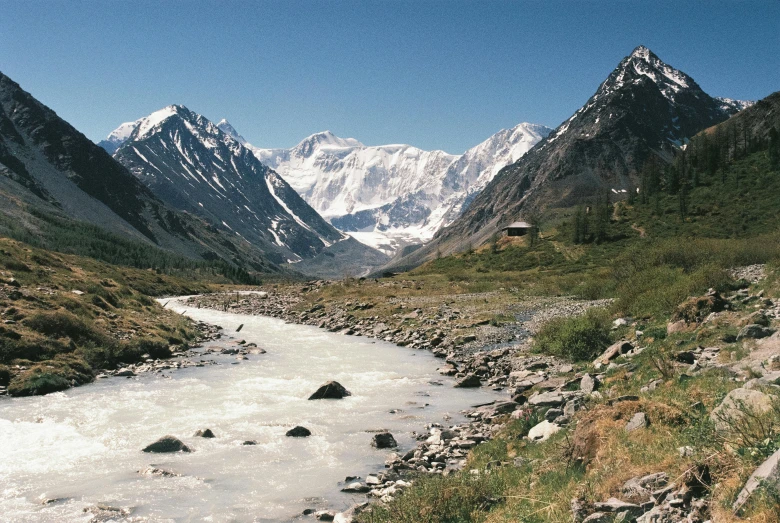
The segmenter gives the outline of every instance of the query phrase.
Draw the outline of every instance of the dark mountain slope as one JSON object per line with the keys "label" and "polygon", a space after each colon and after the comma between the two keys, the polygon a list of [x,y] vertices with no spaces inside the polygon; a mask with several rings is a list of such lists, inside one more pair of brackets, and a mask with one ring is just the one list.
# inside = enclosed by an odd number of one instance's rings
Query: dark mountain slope
{"label": "dark mountain slope", "polygon": [[177,211],[161,202],[122,165],[10,79],[0,73],[0,190],[4,202],[3,213],[12,223],[37,231],[34,214],[52,216],[57,219],[87,222],[119,236],[153,245],[194,259],[209,260],[221,259],[236,265],[264,272],[278,270],[260,251],[244,240],[237,238],[224,227],[212,225],[197,217]]}
{"label": "dark mountain slope", "polygon": [[[264,165],[241,142],[205,118],[180,105],[172,105],[137,121],[133,131],[113,156],[156,195],[171,206],[228,228],[232,233],[264,251],[268,256],[280,263],[288,262],[295,263],[311,259],[349,238],[322,219],[276,172]],[[355,242],[346,242],[327,257],[334,262],[341,260],[357,267],[384,263],[387,258],[372,249],[360,246]],[[318,274],[314,264],[303,264],[299,268],[308,267],[310,274]],[[344,269],[341,265],[331,268],[339,271]]]}
{"label": "dark mountain slope", "polygon": [[638,172],[652,154],[665,161],[671,160],[674,150],[687,139],[700,131],[725,120],[749,103],[714,98],[705,93],[692,78],[664,63],[647,48],[640,46],[621,62],[583,107],[517,162],[503,169],[474,201],[462,216],[424,248],[399,261],[396,270],[412,267],[434,257],[436,253],[449,254],[463,249],[465,245],[480,245],[509,222],[547,207],[566,206],[587,201],[606,190],[627,191],[638,186]]}

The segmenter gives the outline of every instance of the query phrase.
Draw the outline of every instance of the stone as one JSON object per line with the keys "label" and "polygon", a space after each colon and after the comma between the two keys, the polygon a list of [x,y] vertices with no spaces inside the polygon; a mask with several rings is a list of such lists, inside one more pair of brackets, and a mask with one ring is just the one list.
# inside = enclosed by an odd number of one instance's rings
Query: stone
{"label": "stone", "polygon": [[536,425],[529,431],[528,436],[529,440],[536,442],[541,442],[547,440],[562,428],[558,425],[550,422],[550,421],[545,420]]}
{"label": "stone", "polygon": [[335,517],[335,513],[331,511],[326,510],[322,510],[314,513],[315,519],[319,521],[324,521],[328,522],[333,521]]}
{"label": "stone", "polygon": [[308,400],[327,399],[341,399],[352,394],[342,386],[342,385],[335,381],[329,381],[318,388],[318,390],[309,397]]}
{"label": "stone", "polygon": [[128,368],[122,368],[117,371],[114,375],[118,377],[129,377],[136,376],[135,372],[132,370]]}
{"label": "stone", "polygon": [[774,334],[775,330],[758,324],[749,324],[742,328],[737,335],[737,341],[748,338],[755,339],[759,339],[768,337]]}
{"label": "stone", "polygon": [[593,363],[598,366],[602,365],[606,365],[613,359],[630,351],[634,348],[632,344],[624,340],[622,340],[608,347]]}
{"label": "stone", "polygon": [[719,406],[714,409],[710,415],[710,418],[718,430],[729,430],[744,417],[744,411],[749,409],[756,414],[762,414],[772,410],[775,397],[756,390],[751,390],[743,388],[739,388],[731,391],[724,399]]}
{"label": "stone", "polygon": [[645,413],[641,412],[635,414],[630,421],[626,424],[625,429],[626,432],[632,432],[647,427],[648,423]]}
{"label": "stone", "polygon": [[350,493],[366,493],[370,491],[370,487],[360,482],[354,482],[350,483],[340,490],[343,492]]}
{"label": "stone", "polygon": [[616,498],[610,498],[605,502],[598,502],[593,505],[595,509],[600,512],[605,512],[614,514],[628,512],[630,517],[629,520],[640,516],[644,512],[641,506],[631,503],[625,502]]}
{"label": "stone", "polygon": [[382,432],[374,435],[372,439],[371,445],[379,449],[394,448],[398,446],[396,441],[392,434],[388,432]]}
{"label": "stone", "polygon": [[558,418],[564,415],[563,409],[557,408],[549,408],[545,414],[545,420],[552,422]]}
{"label": "stone", "polygon": [[693,352],[687,351],[679,351],[675,356],[675,360],[681,363],[689,364],[689,365],[694,363],[696,358]]}
{"label": "stone", "polygon": [[154,453],[191,452],[191,449],[184,444],[181,440],[173,436],[167,435],[154,442],[143,449],[143,452]]}
{"label": "stone", "polygon": [[547,406],[552,407],[557,407],[564,404],[565,400],[564,397],[561,393],[552,391],[554,392],[546,392],[534,395],[529,398],[528,403],[531,405],[541,407]]}
{"label": "stone", "polygon": [[481,380],[477,375],[473,374],[469,374],[457,382],[454,386],[457,388],[473,388],[481,386]]}
{"label": "stone", "polygon": [[215,437],[214,433],[208,428],[204,430],[197,430],[194,435],[194,437],[211,438],[215,438]]}
{"label": "stone", "polygon": [[580,390],[585,393],[589,394],[598,389],[599,381],[596,377],[586,373],[582,378],[580,382]]}
{"label": "stone", "polygon": [[621,489],[622,494],[632,499],[641,500],[649,500],[653,492],[667,485],[669,479],[667,474],[663,472],[652,474],[639,477],[639,476],[632,478],[625,482]]}
{"label": "stone", "polygon": [[776,489],[780,488],[780,450],[778,450],[766,460],[753,472],[740,492],[732,507],[735,512],[739,513],[755,491],[760,487],[772,486]]}
{"label": "stone", "polygon": [[690,324],[683,320],[678,320],[667,324],[667,334],[672,334],[677,333],[688,332],[696,329],[696,323]]}
{"label": "stone", "polygon": [[257,442],[254,440],[249,440],[242,442],[242,445],[245,446],[252,446],[257,445]]}
{"label": "stone", "polygon": [[287,431],[285,435],[288,437],[307,437],[311,435],[311,432],[306,428],[301,426],[297,426]]}
{"label": "stone", "polygon": [[740,320],[740,326],[755,325],[759,325],[765,327],[769,327],[770,323],[770,320],[764,312],[760,311],[756,311],[745,317]]}

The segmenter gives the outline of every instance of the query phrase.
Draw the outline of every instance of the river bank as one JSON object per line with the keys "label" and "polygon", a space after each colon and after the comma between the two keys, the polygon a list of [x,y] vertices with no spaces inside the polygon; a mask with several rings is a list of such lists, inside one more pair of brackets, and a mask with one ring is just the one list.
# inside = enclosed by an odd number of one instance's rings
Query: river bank
{"label": "river bank", "polygon": [[[356,494],[340,490],[348,486],[347,475],[365,476],[382,466],[386,454],[370,445],[374,435],[383,430],[394,434],[400,448],[412,448],[416,443],[413,432],[433,423],[459,423],[466,419],[458,412],[470,404],[491,402],[496,394],[490,391],[451,389],[451,378],[437,378],[435,357],[362,337],[345,338],[311,327],[288,324],[277,319],[170,305],[171,313],[186,313],[195,320],[222,326],[223,337],[191,349],[187,358],[196,363],[212,360],[216,363],[145,372],[135,366],[133,376],[101,379],[92,384],[44,396],[13,398],[0,402],[0,438],[9,443],[0,449],[0,480],[5,486],[0,512],[17,521],[63,521],[83,517],[146,520],[231,514],[234,521],[292,521],[308,512],[348,509]],[[343,383],[352,394],[341,400],[307,401],[308,396],[329,379]],[[152,455],[140,450],[166,434],[177,438],[192,451]],[[298,425],[312,433],[306,438],[289,437],[285,434]],[[208,429],[215,438],[199,436]]]}
{"label": "river bank", "polygon": [[[546,419],[565,426],[582,404],[585,393],[578,390],[582,374],[576,373],[573,366],[553,357],[530,353],[528,341],[531,334],[552,317],[577,315],[592,307],[608,305],[608,300],[587,302],[561,298],[526,298],[507,305],[494,293],[403,298],[393,297],[383,307],[369,301],[342,300],[323,304],[319,297],[329,286],[340,285],[336,282],[316,282],[298,286],[276,286],[250,292],[235,291],[189,297],[184,303],[190,307],[275,317],[293,323],[313,326],[346,336],[374,338],[413,350],[427,350],[443,361],[437,372],[455,378],[454,386],[461,388],[487,387],[502,394],[496,401],[464,411],[469,422],[448,425],[437,423],[426,426],[423,432],[415,433],[416,446],[404,452],[391,452],[385,462],[385,468],[364,478],[355,475],[343,489],[387,504],[409,486],[419,474],[448,475],[466,466],[469,451],[479,444],[491,440],[511,420],[541,421],[540,410],[550,411]],[[361,501],[344,513],[320,512],[315,516],[322,520],[348,521],[368,505]],[[498,316],[490,308],[498,301],[506,308],[501,322],[482,319],[487,314]],[[540,400],[533,396],[531,405],[523,393],[532,388],[538,393],[557,391]]]}

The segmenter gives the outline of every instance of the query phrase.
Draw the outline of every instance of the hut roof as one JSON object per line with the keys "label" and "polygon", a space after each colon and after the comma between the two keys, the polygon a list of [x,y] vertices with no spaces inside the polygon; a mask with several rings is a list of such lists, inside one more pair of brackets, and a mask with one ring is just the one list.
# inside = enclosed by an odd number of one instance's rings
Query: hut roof
{"label": "hut roof", "polygon": [[518,228],[523,229],[528,229],[532,227],[533,226],[529,224],[526,222],[522,221],[518,221],[513,223],[512,223],[507,226],[503,227],[502,230]]}

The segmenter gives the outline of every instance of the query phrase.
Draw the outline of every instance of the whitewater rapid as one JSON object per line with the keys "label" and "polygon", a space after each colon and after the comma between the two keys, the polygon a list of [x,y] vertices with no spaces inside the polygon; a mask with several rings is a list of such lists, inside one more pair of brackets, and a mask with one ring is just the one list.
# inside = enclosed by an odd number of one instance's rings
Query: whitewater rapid
{"label": "whitewater rapid", "polygon": [[[267,354],[253,355],[242,361],[227,355],[208,356],[221,364],[132,377],[103,379],[93,384],[41,397],[0,399],[0,521],[88,521],[91,515],[82,511],[98,503],[132,510],[131,517],[151,521],[291,521],[308,508],[345,508],[365,497],[340,493],[346,476],[363,476],[381,469],[388,452],[370,447],[373,430],[391,430],[403,451],[414,446],[413,432],[432,422],[451,424],[464,420],[458,411],[497,398],[490,390],[453,389],[453,380],[435,372],[440,363],[431,354],[365,338],[333,334],[313,327],[287,324],[278,319],[187,308],[174,299],[166,306],[198,320],[222,326],[227,337],[204,347],[233,347],[241,338],[267,350]],[[166,434],[176,435],[195,451],[188,454],[144,454],[140,449]],[[345,399],[308,401],[308,396],[329,379],[341,382],[353,394]],[[175,477],[148,477],[137,472],[151,465],[181,474]],[[285,438],[285,431],[300,424],[313,432],[309,438]],[[194,431],[209,428],[216,434],[214,439],[195,438]],[[245,440],[256,440],[256,446],[242,446]],[[42,499],[59,500],[44,505]]]}

